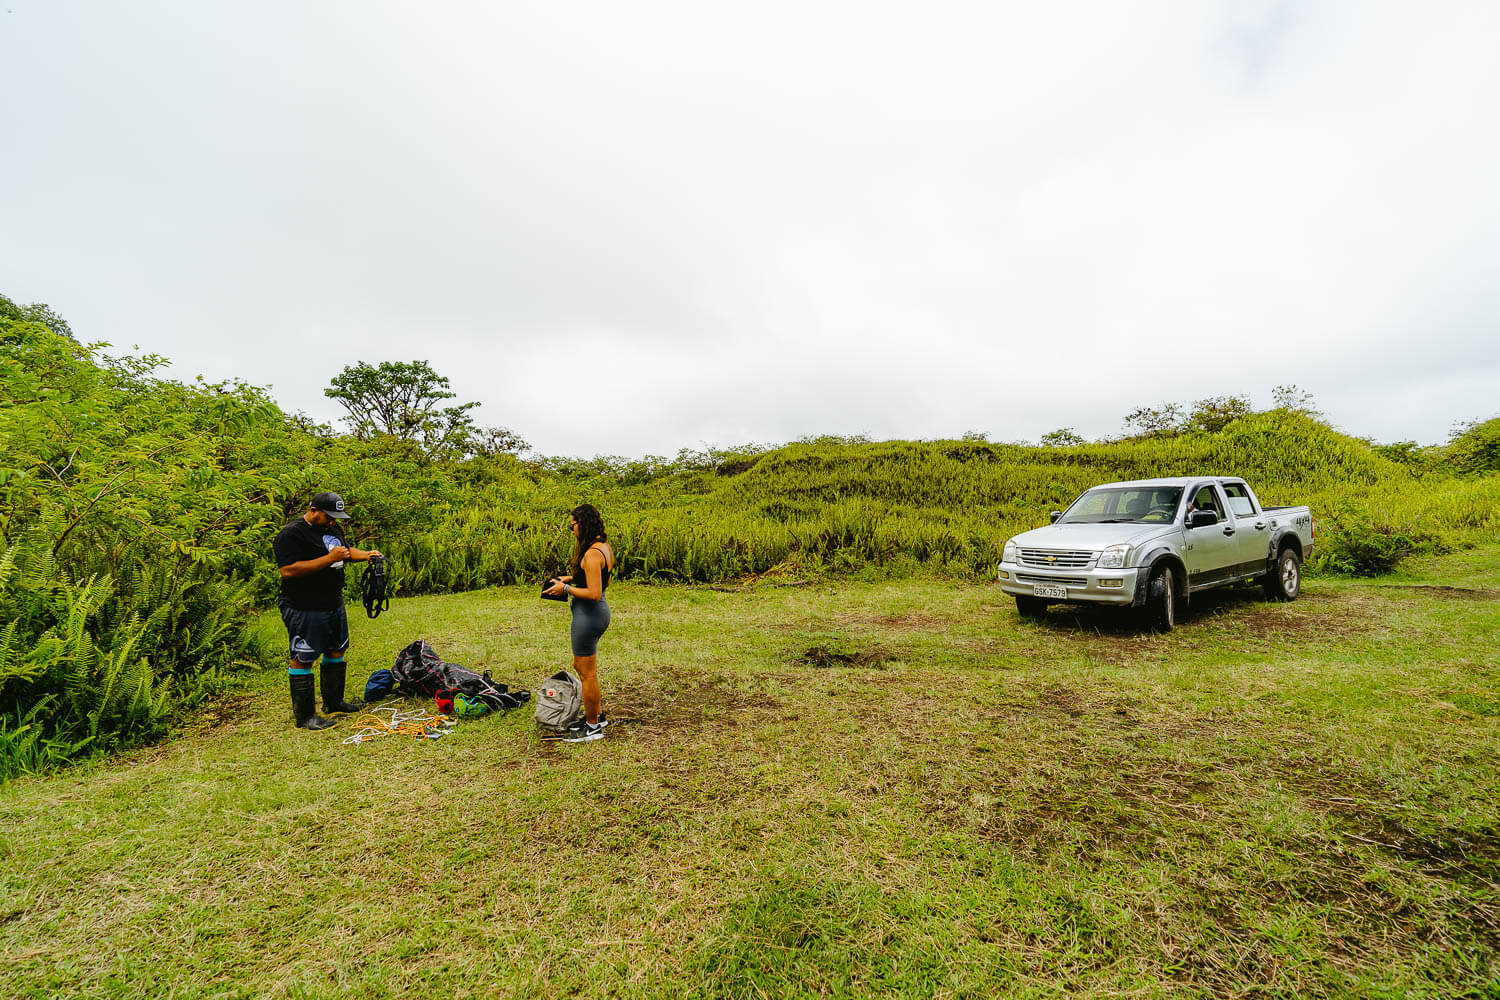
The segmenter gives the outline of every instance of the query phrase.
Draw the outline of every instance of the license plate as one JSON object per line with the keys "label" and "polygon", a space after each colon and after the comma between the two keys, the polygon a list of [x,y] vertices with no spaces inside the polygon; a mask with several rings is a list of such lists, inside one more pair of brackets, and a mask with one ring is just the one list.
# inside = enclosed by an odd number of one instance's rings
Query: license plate
{"label": "license plate", "polygon": [[1062,586],[1041,584],[1034,584],[1034,596],[1062,600],[1066,600],[1068,595],[1066,588]]}

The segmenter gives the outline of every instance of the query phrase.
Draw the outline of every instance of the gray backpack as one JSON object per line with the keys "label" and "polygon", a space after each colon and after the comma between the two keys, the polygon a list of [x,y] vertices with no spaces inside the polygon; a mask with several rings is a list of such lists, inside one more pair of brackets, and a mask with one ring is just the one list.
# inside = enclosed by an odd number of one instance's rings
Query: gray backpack
{"label": "gray backpack", "polygon": [[541,681],[535,695],[535,719],[538,725],[555,730],[564,730],[583,716],[580,680],[570,672],[563,670]]}

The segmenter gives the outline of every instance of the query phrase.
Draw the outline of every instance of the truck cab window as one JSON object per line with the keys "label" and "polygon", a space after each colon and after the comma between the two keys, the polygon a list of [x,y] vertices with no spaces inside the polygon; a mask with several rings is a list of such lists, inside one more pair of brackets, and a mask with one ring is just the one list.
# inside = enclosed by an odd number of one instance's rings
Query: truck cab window
{"label": "truck cab window", "polygon": [[1197,491],[1188,510],[1210,510],[1217,514],[1220,520],[1225,520],[1225,513],[1212,486],[1204,485]]}
{"label": "truck cab window", "polygon": [[1254,507],[1245,485],[1240,483],[1226,483],[1224,487],[1230,508],[1237,517],[1249,517],[1255,515]]}

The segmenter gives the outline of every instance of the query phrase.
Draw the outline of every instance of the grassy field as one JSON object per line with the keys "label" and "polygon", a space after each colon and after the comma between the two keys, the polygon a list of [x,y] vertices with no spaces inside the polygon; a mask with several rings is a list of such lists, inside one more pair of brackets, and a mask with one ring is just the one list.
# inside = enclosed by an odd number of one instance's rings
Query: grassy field
{"label": "grassy field", "polygon": [[[1115,615],[1052,613],[1044,623],[1023,623],[997,587],[935,579],[749,588],[613,586],[614,626],[600,649],[607,708],[616,723],[603,743],[568,746],[537,741],[528,712],[464,722],[446,739],[342,745],[349,724],[315,735],[292,729],[283,670],[174,741],[126,757],[0,788],[0,995],[7,997],[356,997],[1209,996],[1500,997],[1500,651],[1500,546],[1488,545],[1369,582],[1312,578],[1299,602],[1276,606],[1245,590],[1197,600],[1176,633],[1150,636]],[[356,617],[350,672],[362,679],[410,639],[424,636],[446,657],[527,687],[565,662],[565,609],[537,601],[528,587],[400,600],[375,623]]]}

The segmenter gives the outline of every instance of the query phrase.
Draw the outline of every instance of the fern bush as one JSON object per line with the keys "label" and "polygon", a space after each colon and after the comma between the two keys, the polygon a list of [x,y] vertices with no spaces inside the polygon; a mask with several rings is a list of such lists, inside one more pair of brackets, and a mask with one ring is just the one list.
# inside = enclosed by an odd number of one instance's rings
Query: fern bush
{"label": "fern bush", "polygon": [[21,553],[14,544],[4,555],[9,570],[0,579],[0,713],[0,781],[21,774],[41,772],[69,760],[153,739],[166,732],[177,715],[221,691],[238,670],[267,663],[270,652],[246,626],[253,611],[249,584],[175,576],[162,567],[141,566],[128,580],[96,576],[80,581],[68,579],[46,551]]}

